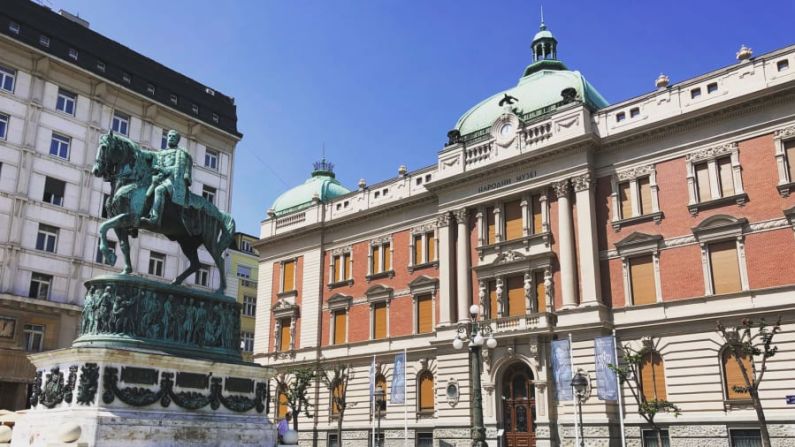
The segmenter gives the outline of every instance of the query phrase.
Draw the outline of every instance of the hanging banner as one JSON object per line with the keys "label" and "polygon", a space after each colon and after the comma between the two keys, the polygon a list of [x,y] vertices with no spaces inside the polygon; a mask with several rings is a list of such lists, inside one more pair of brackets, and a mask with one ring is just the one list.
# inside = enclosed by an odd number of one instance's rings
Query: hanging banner
{"label": "hanging banner", "polygon": [[615,357],[614,341],[612,336],[603,336],[594,338],[594,346],[597,386],[597,395],[600,400],[618,400],[618,394],[616,374],[608,365],[617,365]]}
{"label": "hanging banner", "polygon": [[404,392],[405,388],[405,353],[400,353],[395,355],[393,377],[392,376],[391,395],[390,402],[393,404],[405,404],[405,396]]}
{"label": "hanging banner", "polygon": [[551,360],[556,392],[556,399],[559,401],[569,401],[573,399],[571,383],[572,379],[572,372],[569,342],[566,338],[561,340],[553,340],[551,343],[552,356]]}

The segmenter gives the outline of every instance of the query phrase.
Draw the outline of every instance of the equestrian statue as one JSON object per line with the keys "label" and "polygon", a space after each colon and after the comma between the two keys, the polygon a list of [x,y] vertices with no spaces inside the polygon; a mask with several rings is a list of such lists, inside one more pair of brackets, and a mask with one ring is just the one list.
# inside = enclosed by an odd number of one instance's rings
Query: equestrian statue
{"label": "equestrian statue", "polygon": [[131,140],[112,132],[101,136],[92,173],[111,183],[111,194],[103,205],[108,217],[99,227],[100,250],[106,262],[115,264],[116,254],[108,248],[107,231],[113,229],[117,235],[125,264],[122,274],[132,273],[130,254],[129,237],[137,237],[139,229],[143,229],[164,235],[171,240],[176,240],[189,261],[189,267],[174,280],[172,284],[180,284],[190,275],[198,271],[200,267],[197,249],[203,244],[212,257],[220,273],[220,288],[216,291],[222,294],[226,286],[223,253],[232,243],[235,227],[234,219],[203,197],[190,192],[192,159],[188,152],[178,146],[181,136],[174,129],[167,133],[168,147],[161,151],[144,150]]}

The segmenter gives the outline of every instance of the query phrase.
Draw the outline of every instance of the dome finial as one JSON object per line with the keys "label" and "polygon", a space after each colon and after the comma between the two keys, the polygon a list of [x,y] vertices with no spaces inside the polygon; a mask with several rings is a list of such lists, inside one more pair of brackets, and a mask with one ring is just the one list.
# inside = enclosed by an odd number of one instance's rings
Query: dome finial
{"label": "dome finial", "polygon": [[324,176],[335,177],[334,170],[334,164],[329,161],[324,157],[321,160],[313,163],[313,167],[314,169],[312,173],[312,177],[319,176]]}
{"label": "dome finial", "polygon": [[553,35],[548,29],[545,23],[543,12],[543,4],[541,4],[540,9],[541,21],[539,30],[535,35],[531,47],[533,51],[533,62],[536,62],[544,60],[557,60],[557,41]]}
{"label": "dome finial", "polygon": [[545,24],[543,10],[543,2],[540,2],[540,17],[541,21],[540,26],[540,30],[546,30],[546,26]]}

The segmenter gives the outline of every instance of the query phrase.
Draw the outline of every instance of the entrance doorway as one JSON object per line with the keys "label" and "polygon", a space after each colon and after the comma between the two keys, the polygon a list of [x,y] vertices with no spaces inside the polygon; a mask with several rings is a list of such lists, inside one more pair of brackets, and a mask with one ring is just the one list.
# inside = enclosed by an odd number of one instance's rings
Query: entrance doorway
{"label": "entrance doorway", "polygon": [[502,381],[502,427],[504,431],[504,446],[509,447],[535,447],[535,397],[532,373],[527,365],[520,363],[513,365],[504,373]]}

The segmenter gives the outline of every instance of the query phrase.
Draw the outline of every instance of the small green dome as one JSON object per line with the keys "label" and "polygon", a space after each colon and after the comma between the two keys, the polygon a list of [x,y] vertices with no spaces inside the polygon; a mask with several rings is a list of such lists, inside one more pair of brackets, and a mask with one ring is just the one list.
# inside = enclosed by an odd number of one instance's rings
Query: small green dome
{"label": "small green dome", "polygon": [[278,197],[273,204],[271,210],[278,216],[301,210],[307,208],[312,205],[313,199],[316,196],[320,201],[324,203],[340,196],[350,193],[350,191],[337,180],[333,171],[333,164],[325,160],[315,163],[311,177],[302,184],[295,187],[285,192]]}
{"label": "small green dome", "polygon": [[542,22],[540,30],[535,36],[531,47],[533,51],[533,62],[525,70],[517,85],[494,95],[474,106],[457,120],[455,128],[462,136],[490,127],[496,119],[506,112],[506,104],[510,105],[509,109],[520,115],[535,111],[544,114],[542,109],[559,103],[564,100],[562,92],[567,89],[573,89],[574,95],[571,99],[580,101],[594,109],[603,108],[609,104],[601,94],[585,79],[579,71],[570,71],[557,57],[557,41]]}

